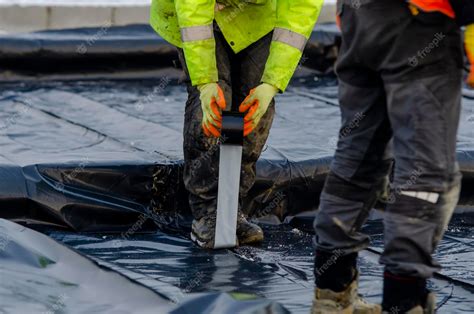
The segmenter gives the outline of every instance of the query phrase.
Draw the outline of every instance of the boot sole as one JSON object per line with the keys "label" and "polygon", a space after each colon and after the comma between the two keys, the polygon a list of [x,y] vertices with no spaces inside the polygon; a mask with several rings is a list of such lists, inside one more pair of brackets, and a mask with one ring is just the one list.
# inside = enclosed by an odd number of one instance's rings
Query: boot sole
{"label": "boot sole", "polygon": [[259,243],[263,242],[264,238],[263,234],[261,235],[256,235],[244,238],[239,238],[239,242],[241,245],[256,244],[261,244]]}
{"label": "boot sole", "polygon": [[214,245],[214,242],[212,241],[203,241],[197,237],[194,233],[195,232],[191,232],[191,240],[199,246],[199,247],[207,249],[213,249]]}
{"label": "boot sole", "polygon": [[323,302],[319,302],[317,303],[313,301],[313,307],[311,311],[311,314],[352,314],[354,313],[354,309],[352,305],[351,305],[346,308],[342,309],[338,308],[332,304],[326,304]]}
{"label": "boot sole", "polygon": [[[195,243],[200,247],[206,249],[215,249],[214,246],[214,241],[203,241],[196,235],[192,232],[191,233],[191,240]],[[235,247],[238,247],[240,242],[239,241],[237,238],[237,244],[236,242]]]}

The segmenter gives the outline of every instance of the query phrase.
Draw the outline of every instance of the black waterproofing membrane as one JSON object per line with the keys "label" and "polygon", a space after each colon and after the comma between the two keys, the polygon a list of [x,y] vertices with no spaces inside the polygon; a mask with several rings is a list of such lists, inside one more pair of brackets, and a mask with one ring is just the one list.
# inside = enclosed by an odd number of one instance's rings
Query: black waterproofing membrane
{"label": "black waterproofing membrane", "polygon": [[[185,295],[173,286],[153,279],[148,279],[146,275],[138,274],[94,258],[87,258],[42,234],[4,219],[0,219],[0,234],[2,241],[0,272],[3,283],[0,287],[2,313],[177,313],[193,313],[201,307],[203,313],[222,313],[212,309],[218,307],[226,312],[236,310],[249,313],[288,313],[285,309],[273,302],[262,299],[256,299],[253,295],[214,293],[197,293]],[[137,282],[147,282],[148,287]],[[175,298],[170,298],[172,291]],[[160,291],[167,292],[162,295]]]}
{"label": "black waterproofing membrane", "polygon": [[[74,249],[86,259],[45,237],[35,242],[52,250],[33,248],[28,239],[38,234],[0,219],[7,249],[1,254],[0,309],[10,314],[21,308],[46,310],[57,306],[59,297],[65,312],[109,312],[124,301],[83,292],[106,284],[114,293],[116,279],[127,282],[127,288],[116,292],[131,298],[137,290],[156,293],[143,303],[145,311],[147,304],[160,304],[159,314],[181,309],[183,313],[209,313],[257,312],[265,309],[276,312],[308,313],[313,290],[311,228],[319,196],[336,143],[340,121],[337,97],[337,82],[331,73],[340,39],[334,26],[325,25],[315,29],[301,65],[286,94],[277,96],[277,112],[268,142],[257,166],[257,181],[244,202],[244,209],[252,217],[261,221],[267,236],[263,246],[211,252],[196,248],[188,239],[191,217],[182,178],[182,127],[186,97],[174,50],[145,26],[41,32],[0,37],[0,213],[0,217],[35,228]],[[438,294],[438,306],[441,312],[471,312],[474,307],[473,238],[474,210],[474,92],[464,88],[462,114],[458,142],[458,157],[464,177],[460,204],[437,253],[445,269],[429,284]],[[371,248],[361,254],[361,292],[372,301],[380,302],[382,269],[377,263],[382,244],[381,214],[376,214],[364,228],[374,238]],[[44,256],[62,267],[25,263],[26,250],[39,261]],[[114,271],[124,276],[105,276],[102,282],[89,274]],[[62,288],[60,281],[73,283],[74,288]],[[80,281],[76,276],[92,278],[88,281]]]}

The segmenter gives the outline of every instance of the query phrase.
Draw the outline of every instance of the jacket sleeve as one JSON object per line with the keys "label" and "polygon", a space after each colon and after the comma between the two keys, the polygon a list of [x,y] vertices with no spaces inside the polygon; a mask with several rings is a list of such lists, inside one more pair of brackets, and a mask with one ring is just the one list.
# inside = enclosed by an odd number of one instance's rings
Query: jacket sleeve
{"label": "jacket sleeve", "polygon": [[286,88],[297,67],[300,60],[307,41],[311,35],[312,31],[320,13],[323,4],[323,0],[277,0],[276,19],[276,23],[271,44],[269,57],[267,61],[262,79],[262,82],[268,83],[273,85],[283,92]]}
{"label": "jacket sleeve", "polygon": [[215,5],[216,0],[175,0],[175,6],[178,20],[186,63],[193,86],[218,81],[218,74],[216,62],[215,43],[213,29],[213,25]]}
{"label": "jacket sleeve", "polygon": [[472,0],[450,0],[451,4],[452,7],[456,15],[456,19],[459,25],[463,26],[474,23],[474,1]]}

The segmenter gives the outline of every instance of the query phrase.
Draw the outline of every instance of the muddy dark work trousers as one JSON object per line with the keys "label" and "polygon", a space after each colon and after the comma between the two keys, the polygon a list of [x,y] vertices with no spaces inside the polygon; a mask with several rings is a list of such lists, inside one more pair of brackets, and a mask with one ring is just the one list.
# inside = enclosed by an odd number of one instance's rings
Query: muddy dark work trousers
{"label": "muddy dark work trousers", "polygon": [[[180,60],[185,70],[188,95],[185,112],[184,131],[184,156],[185,160],[184,181],[186,188],[190,192],[189,199],[191,209],[195,218],[199,219],[210,214],[215,214],[217,206],[218,180],[219,170],[219,139],[204,136],[201,124],[202,120],[202,113],[199,90],[192,85],[186,67],[183,52],[179,51]],[[219,84],[225,95],[227,106],[226,110],[238,111],[238,107],[248,94],[250,90],[260,85],[264,69],[268,56],[272,38],[272,34],[267,35],[236,55],[232,50],[217,27],[215,27],[216,54],[219,77]],[[275,110],[273,101],[256,129],[248,136],[244,140],[240,188],[240,198],[245,197],[255,181],[256,171],[256,162],[261,153],[269,134]]]}
{"label": "muddy dark work trousers", "polygon": [[405,1],[395,0],[358,1],[356,8],[349,0],[338,3],[343,40],[336,71],[340,80],[339,93],[342,122],[337,149],[326,184],[321,196],[320,211],[315,221],[316,234],[315,239],[316,249],[325,253],[351,255],[369,246],[369,237],[359,231],[384,188],[393,157],[395,161],[394,180],[385,215],[385,250],[380,260],[389,273],[428,279],[440,266],[431,256],[441,238],[457,203],[460,187],[460,174],[455,157],[456,139],[460,110],[462,75],[462,48],[460,31],[454,21],[439,13],[422,13],[413,17]]}

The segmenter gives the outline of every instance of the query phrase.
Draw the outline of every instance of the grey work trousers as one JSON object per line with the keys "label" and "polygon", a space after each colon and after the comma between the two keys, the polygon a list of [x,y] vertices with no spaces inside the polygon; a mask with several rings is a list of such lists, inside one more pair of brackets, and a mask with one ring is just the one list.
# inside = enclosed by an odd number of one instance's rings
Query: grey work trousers
{"label": "grey work trousers", "polygon": [[341,19],[342,45],[336,69],[339,80],[339,93],[342,121],[337,148],[328,178],[321,196],[320,210],[315,220],[315,244],[317,250],[349,254],[360,251],[369,245],[369,237],[360,231],[376,201],[382,195],[393,159],[395,163],[393,183],[384,218],[385,248],[380,261],[391,274],[427,278],[441,267],[433,258],[432,254],[443,235],[458,200],[460,188],[460,174],[456,160],[456,137],[460,113],[462,74],[462,48],[460,31],[454,20],[440,13],[421,12],[417,16],[412,15],[405,1],[395,0],[374,1],[369,0],[353,1],[346,0],[338,2],[338,13]]}

